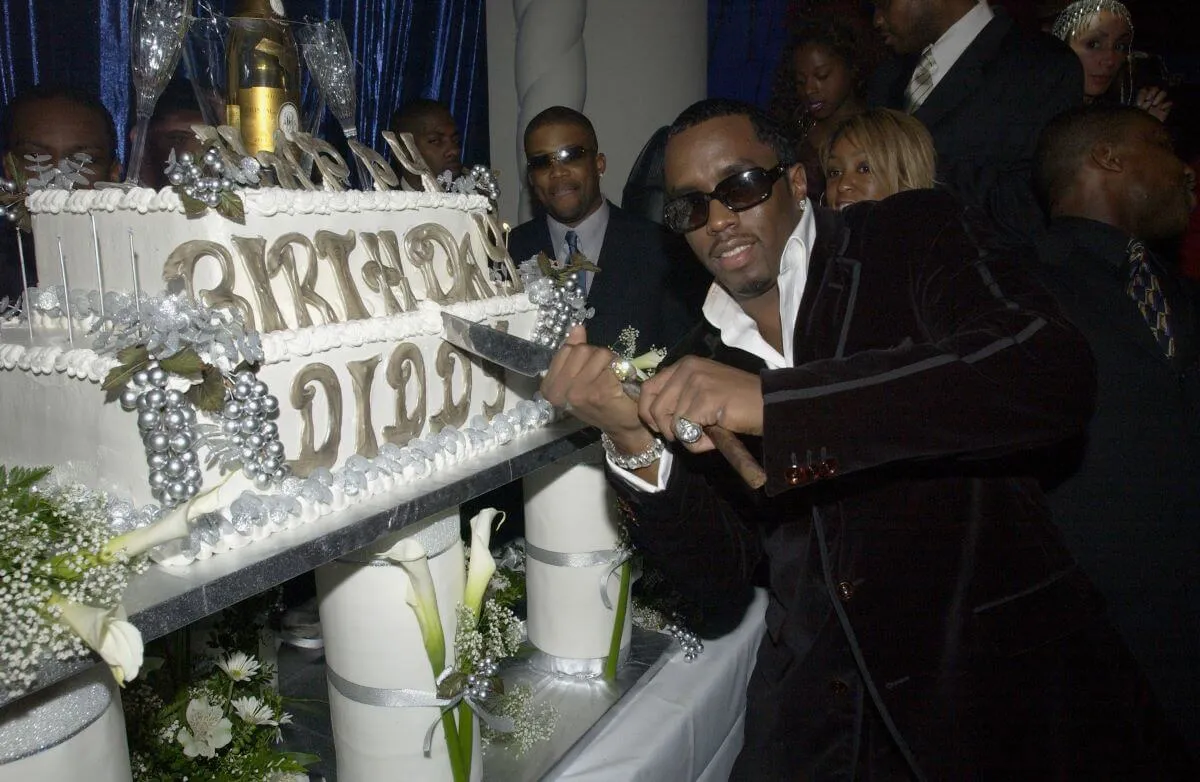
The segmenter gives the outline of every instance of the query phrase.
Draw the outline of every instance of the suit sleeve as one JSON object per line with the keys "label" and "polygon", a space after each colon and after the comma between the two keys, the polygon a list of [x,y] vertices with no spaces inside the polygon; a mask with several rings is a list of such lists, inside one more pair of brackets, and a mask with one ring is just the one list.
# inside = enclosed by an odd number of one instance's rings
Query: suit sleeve
{"label": "suit sleeve", "polygon": [[[926,192],[887,200],[857,214],[874,221],[876,244],[862,246],[862,256],[897,266],[869,271],[876,277],[887,273],[893,303],[909,312],[897,311],[895,319],[911,318],[916,332],[889,349],[862,350],[840,358],[819,360],[789,369],[764,371],[764,466],[768,475],[767,495],[774,496],[796,486],[906,461],[942,459],[983,459],[1055,442],[1082,432],[1090,415],[1095,391],[1095,369],[1084,338],[1059,312],[1051,297],[1022,270],[1019,258],[994,254],[985,248],[961,210]],[[878,226],[910,224],[923,219],[921,230],[890,233]],[[858,308],[877,306],[882,294],[878,282]]]}
{"label": "suit sleeve", "polygon": [[1032,186],[1032,163],[1040,132],[1052,118],[1067,110],[1081,105],[1083,100],[1083,73],[1078,58],[1068,52],[1054,52],[1043,54],[1044,67],[1038,80],[1023,92],[1024,100],[1012,107],[1019,120],[1007,126],[1004,147],[997,147],[998,154],[992,157],[972,157],[939,161],[937,180],[968,203],[981,207],[997,226],[1004,240],[1011,243],[1024,243],[1038,235],[1045,223],[1045,217]]}
{"label": "suit sleeve", "polygon": [[699,610],[702,620],[695,629],[705,636],[720,635],[735,628],[753,595],[753,575],[762,555],[761,538],[745,516],[749,507],[734,506],[739,494],[715,487],[709,476],[730,472],[719,455],[709,454],[698,456],[680,453],[675,457],[665,489],[655,493],[642,492],[610,471],[610,481],[629,520],[629,535],[650,564],[656,568]]}

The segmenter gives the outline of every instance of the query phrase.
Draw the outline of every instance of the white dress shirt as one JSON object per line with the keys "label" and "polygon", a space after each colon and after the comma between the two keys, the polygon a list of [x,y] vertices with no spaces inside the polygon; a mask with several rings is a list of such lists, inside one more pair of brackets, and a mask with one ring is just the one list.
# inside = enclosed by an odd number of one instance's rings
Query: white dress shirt
{"label": "white dress shirt", "polygon": [[[783,354],[779,352],[763,338],[756,323],[727,291],[714,282],[709,290],[703,309],[704,318],[717,329],[724,344],[745,351],[762,359],[770,370],[794,366],[794,333],[807,278],[810,254],[816,238],[816,226],[810,202],[806,201],[804,214],[785,244],[778,278],[780,319],[782,328]],[[618,467],[609,460],[614,472],[636,488],[650,493],[665,489],[673,459],[671,451],[667,448],[660,458],[657,485],[652,485],[632,473]]]}
{"label": "white dress shirt", "polygon": [[994,13],[986,0],[981,0],[975,6],[956,22],[936,41],[929,47],[934,63],[932,71],[932,90],[936,87],[978,35],[994,17]]}

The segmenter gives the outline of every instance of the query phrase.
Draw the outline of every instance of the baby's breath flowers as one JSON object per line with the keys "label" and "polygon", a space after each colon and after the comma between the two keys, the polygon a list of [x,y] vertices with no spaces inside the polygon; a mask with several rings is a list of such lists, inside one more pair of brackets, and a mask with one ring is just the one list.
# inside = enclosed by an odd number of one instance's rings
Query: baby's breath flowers
{"label": "baby's breath flowers", "polygon": [[[89,648],[105,659],[119,685],[136,677],[142,664],[143,642],[139,631],[126,618],[119,604],[131,578],[150,567],[145,553],[152,547],[188,534],[188,523],[215,501],[220,485],[160,518],[154,505],[134,513],[127,503],[112,502],[106,495],[78,485],[59,485],[47,480],[50,468],[0,468],[0,688],[11,698],[24,693],[36,682],[39,670],[47,661],[68,661],[86,656]],[[118,525],[128,531],[118,535]]]}
{"label": "baby's breath flowers", "polygon": [[90,644],[106,658],[119,682],[136,677],[141,661],[141,635],[118,614],[119,603],[131,576],[149,567],[144,556],[131,556],[122,549],[108,556],[104,549],[114,535],[109,519],[107,497],[79,486],[41,486],[50,469],[0,468],[0,686],[9,698],[21,695],[35,683],[40,669],[48,660],[67,661],[87,656]]}

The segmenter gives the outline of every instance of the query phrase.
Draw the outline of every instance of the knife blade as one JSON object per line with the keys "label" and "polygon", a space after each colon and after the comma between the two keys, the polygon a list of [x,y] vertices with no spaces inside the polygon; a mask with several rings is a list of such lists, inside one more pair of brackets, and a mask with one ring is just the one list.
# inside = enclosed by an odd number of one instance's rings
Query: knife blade
{"label": "knife blade", "polygon": [[[526,376],[535,377],[548,370],[556,351],[520,337],[504,332],[482,323],[477,323],[443,311],[444,337],[450,343],[474,355]],[[712,441],[748,485],[757,490],[767,482],[765,472],[741,441],[731,432],[719,426],[710,426],[703,428]],[[640,396],[640,385],[636,383],[622,383],[625,393],[635,400]]]}
{"label": "knife blade", "polygon": [[444,311],[442,315],[445,331],[444,338],[452,344],[484,359],[525,376],[535,377],[548,370],[556,351],[523,338],[502,331],[482,323],[476,323]]}

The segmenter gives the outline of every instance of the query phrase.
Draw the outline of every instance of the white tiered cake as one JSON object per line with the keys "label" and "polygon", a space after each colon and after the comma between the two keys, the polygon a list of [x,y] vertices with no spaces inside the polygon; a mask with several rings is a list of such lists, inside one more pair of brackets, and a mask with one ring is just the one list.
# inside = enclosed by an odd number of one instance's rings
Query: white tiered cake
{"label": "white tiered cake", "polygon": [[[525,295],[483,196],[421,192],[319,192],[270,189],[243,192],[245,226],[212,212],[189,219],[173,190],[36,191],[30,198],[41,292],[60,286],[74,291],[103,292],[109,308],[115,291],[182,291],[209,307],[228,307],[261,336],[264,358],[258,376],[281,402],[277,429],[293,474],[303,477],[318,467],[337,468],[355,454],[370,458],[387,442],[399,445],[447,426],[461,427],[475,415],[493,416],[534,390],[510,386],[500,371],[440,340],[442,309],[524,334],[531,330],[536,310]],[[142,504],[151,500],[145,452],[134,415],[105,400],[99,384],[117,360],[92,351],[88,328],[100,312],[101,296],[84,297],[71,296],[70,329],[62,303],[48,312],[35,308],[32,344],[25,324],[8,324],[0,335],[0,388],[7,431],[0,448],[0,464],[55,464],[74,478]],[[202,482],[209,486],[218,476],[209,469]]]}

